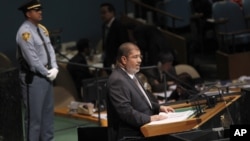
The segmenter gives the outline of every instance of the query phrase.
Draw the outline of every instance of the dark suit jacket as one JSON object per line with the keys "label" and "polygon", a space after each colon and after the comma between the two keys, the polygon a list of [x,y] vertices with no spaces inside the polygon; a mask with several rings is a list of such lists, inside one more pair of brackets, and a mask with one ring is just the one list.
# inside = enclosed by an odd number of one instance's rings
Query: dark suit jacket
{"label": "dark suit jacket", "polygon": [[113,140],[116,141],[124,137],[138,136],[142,137],[143,136],[140,130],[140,127],[145,124],[150,122],[150,116],[159,113],[159,109],[160,105],[152,100],[150,94],[147,94],[151,101],[152,107],[151,108],[143,94],[139,88],[136,84],[127,74],[127,73],[120,68],[113,69],[113,71],[108,80],[107,85],[108,92],[107,97],[108,126],[111,136],[114,137]]}
{"label": "dark suit jacket", "polygon": [[103,49],[105,52],[106,53],[104,57],[104,67],[110,67],[112,63],[115,63],[117,51],[120,45],[125,42],[129,41],[128,34],[127,30],[126,29],[118,19],[115,19],[112,24],[110,28],[109,29],[106,39],[104,39],[105,31],[105,25],[102,26],[103,36]]}

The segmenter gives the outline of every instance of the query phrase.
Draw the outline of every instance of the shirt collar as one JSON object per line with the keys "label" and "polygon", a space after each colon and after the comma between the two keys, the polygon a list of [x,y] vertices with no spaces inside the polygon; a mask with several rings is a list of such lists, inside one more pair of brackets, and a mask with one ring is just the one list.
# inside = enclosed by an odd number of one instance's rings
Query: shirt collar
{"label": "shirt collar", "polygon": [[25,23],[29,25],[30,28],[32,28],[32,30],[36,30],[38,26],[37,26],[30,21],[28,20],[26,20]]}
{"label": "shirt collar", "polygon": [[121,67],[121,69],[125,72],[126,72],[127,75],[132,79],[136,76],[133,74],[129,74],[125,69]]}
{"label": "shirt collar", "polygon": [[110,28],[112,24],[115,19],[115,17],[113,17],[106,26],[109,28]]}

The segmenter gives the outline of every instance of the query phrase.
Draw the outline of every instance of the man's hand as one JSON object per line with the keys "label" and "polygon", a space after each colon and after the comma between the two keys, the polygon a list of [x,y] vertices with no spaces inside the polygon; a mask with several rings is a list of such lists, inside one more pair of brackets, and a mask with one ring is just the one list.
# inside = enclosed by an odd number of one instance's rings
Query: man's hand
{"label": "man's hand", "polygon": [[55,79],[58,73],[58,69],[57,68],[53,68],[49,70],[48,69],[48,73],[47,78],[52,81]]}
{"label": "man's hand", "polygon": [[167,116],[161,115],[153,115],[151,116],[150,117],[150,122],[155,121],[157,121],[162,120],[167,118]]}
{"label": "man's hand", "polygon": [[[166,116],[162,115],[152,115],[150,118],[151,123],[153,121],[157,121],[162,120],[168,118]],[[172,107],[168,106],[160,106],[160,112],[164,112],[169,113],[170,112],[174,112],[174,109]]]}
{"label": "man's hand", "polygon": [[160,106],[160,112],[166,112],[166,113],[170,112],[174,112],[174,109],[172,107],[168,106]]}

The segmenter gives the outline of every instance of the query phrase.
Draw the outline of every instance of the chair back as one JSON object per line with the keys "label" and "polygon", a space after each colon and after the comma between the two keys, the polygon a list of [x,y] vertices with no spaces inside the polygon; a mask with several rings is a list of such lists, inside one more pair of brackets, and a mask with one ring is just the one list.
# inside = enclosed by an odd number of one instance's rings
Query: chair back
{"label": "chair back", "polygon": [[242,7],[245,18],[246,16],[247,24],[248,28],[250,28],[250,0],[242,0]]}
{"label": "chair back", "polygon": [[90,102],[95,104],[93,105],[102,111],[105,111],[107,108],[107,102],[106,104],[107,97],[107,89],[106,85],[108,78],[107,76],[103,76],[105,77],[100,77],[85,79],[82,80],[82,97],[81,101],[86,102]]}
{"label": "chair back", "polygon": [[234,53],[236,52],[249,50],[250,38],[250,33],[247,27],[246,21],[244,16],[243,11],[240,6],[236,3],[228,0],[224,1],[219,1],[214,3],[212,7],[212,14],[214,21],[218,21],[215,27],[217,34],[218,41],[220,48],[220,50],[225,51],[230,53]]}
{"label": "chair back", "polygon": [[55,104],[55,108],[60,107],[67,107],[70,102],[72,101],[76,101],[77,99],[77,91],[73,80],[71,77],[71,76],[66,68],[66,65],[68,64],[58,63],[59,70],[56,80],[55,78],[54,88]]}
{"label": "chair back", "polygon": [[228,20],[225,24],[221,24],[216,27],[218,32],[232,32],[237,31],[244,30],[247,28],[246,23],[244,18],[243,13],[240,7],[237,3],[229,1],[217,1],[219,2],[215,2],[212,6],[212,14],[213,18],[218,20],[223,18]]}
{"label": "chair back", "polygon": [[11,68],[13,64],[12,64],[11,60],[6,56],[8,55],[3,54],[5,53],[0,52],[0,69],[6,69]]}
{"label": "chair back", "polygon": [[246,15],[250,16],[250,0],[242,0],[242,7],[245,15]]}
{"label": "chair back", "polygon": [[106,95],[107,91],[106,87],[106,83],[108,79],[108,77],[104,76],[106,77],[101,77],[85,79],[82,80],[82,97],[83,97],[82,101],[85,102],[91,102],[99,100],[104,101],[106,100]]}
{"label": "chair back", "polygon": [[179,64],[175,66],[176,74],[179,75],[185,72],[189,74],[193,79],[197,79],[200,78],[200,75],[197,70],[193,67],[187,64]]}

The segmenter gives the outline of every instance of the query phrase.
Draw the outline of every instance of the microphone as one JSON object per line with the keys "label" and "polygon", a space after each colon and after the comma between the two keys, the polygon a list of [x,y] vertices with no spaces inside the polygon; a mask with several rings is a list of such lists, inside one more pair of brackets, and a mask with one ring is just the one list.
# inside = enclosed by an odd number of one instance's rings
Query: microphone
{"label": "microphone", "polygon": [[166,83],[166,78],[165,74],[163,74],[163,78],[164,86],[164,93],[165,103],[167,103],[167,95],[166,90],[167,92]]}
{"label": "microphone", "polygon": [[63,54],[56,48],[54,48],[56,54],[57,52],[58,54],[59,55],[65,59],[69,61],[70,60],[67,56]]}
{"label": "microphone", "polygon": [[[219,95],[222,97],[222,101],[225,103],[226,111],[227,114],[232,125],[233,123],[234,125],[234,121],[228,107],[226,104],[227,104],[226,100],[224,98],[224,94],[223,96],[224,92],[223,94],[222,90],[219,90]],[[229,93],[228,91],[228,87],[226,92]],[[224,116],[225,118],[225,115]]]}
{"label": "microphone", "polygon": [[[223,127],[227,127],[231,126],[227,124],[229,124],[233,125],[234,123],[234,118],[233,120],[232,115],[229,108],[227,104],[228,102],[228,100],[225,100],[225,95],[230,93],[229,88],[231,87],[235,87],[240,86],[249,85],[250,83],[246,81],[247,82],[245,82],[229,83],[225,85],[217,85],[214,87],[218,88],[218,93],[221,97],[222,102],[224,102],[225,106],[225,113],[221,116],[221,120],[222,124],[221,126]],[[227,123],[227,118],[228,120],[230,123]],[[230,102],[230,99],[229,100]]]}
{"label": "microphone", "polygon": [[[161,72],[165,75],[166,74],[167,75],[176,81],[182,89],[186,91],[192,95],[193,95],[199,92],[199,91],[195,89],[196,88],[187,83],[182,80],[181,80],[177,77],[167,71],[166,71]],[[187,88],[182,87],[184,86]],[[190,89],[187,89],[188,88]]]}
{"label": "microphone", "polygon": [[[228,116],[228,120],[229,118],[230,124],[232,124],[233,126],[234,122],[234,118],[233,120],[232,115],[227,105],[227,101],[224,99],[224,95],[227,94],[229,94],[229,88],[231,87],[240,86],[249,85],[250,83],[246,81],[247,82],[244,82],[230,83],[223,86],[218,86],[219,91],[219,95],[222,97],[222,101],[225,103],[226,109],[226,113]],[[221,120],[223,128],[224,127],[229,125],[224,125],[227,123],[225,122],[226,118],[225,116],[226,116],[224,113],[223,117],[222,122]]]}
{"label": "microphone", "polygon": [[202,106],[201,108],[200,99],[201,101],[203,97],[206,101],[207,106],[210,107],[214,106],[214,103],[211,103],[208,96],[205,93],[209,91],[211,89],[217,86],[213,85],[211,86],[210,86],[196,94],[196,95],[187,101],[188,104],[189,102],[192,103],[193,101],[193,106],[195,107],[196,113],[196,117],[198,117],[204,113]]}
{"label": "microphone", "polygon": [[147,69],[159,68],[158,67],[158,66],[144,66],[139,68],[142,70]]}
{"label": "microphone", "polygon": [[68,61],[61,61],[57,60],[57,62],[69,64],[78,66],[82,67],[86,67],[93,68],[97,70],[98,69],[108,70],[112,70],[112,68],[104,67],[100,67],[92,65],[84,64],[80,63],[76,63]]}

